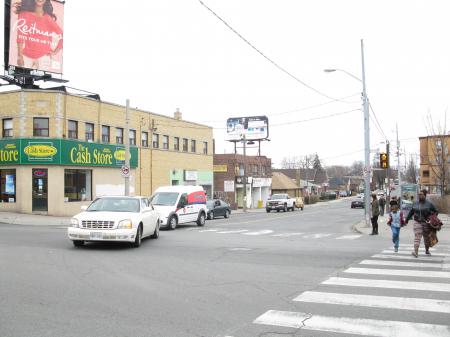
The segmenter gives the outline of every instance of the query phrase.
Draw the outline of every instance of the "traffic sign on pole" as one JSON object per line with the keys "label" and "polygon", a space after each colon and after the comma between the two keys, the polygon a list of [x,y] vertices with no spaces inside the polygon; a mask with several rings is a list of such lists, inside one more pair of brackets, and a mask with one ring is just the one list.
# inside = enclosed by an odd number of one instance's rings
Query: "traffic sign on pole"
{"label": "traffic sign on pole", "polygon": [[130,176],[130,167],[126,165],[122,165],[120,171],[121,169],[121,173],[124,178],[126,178]]}

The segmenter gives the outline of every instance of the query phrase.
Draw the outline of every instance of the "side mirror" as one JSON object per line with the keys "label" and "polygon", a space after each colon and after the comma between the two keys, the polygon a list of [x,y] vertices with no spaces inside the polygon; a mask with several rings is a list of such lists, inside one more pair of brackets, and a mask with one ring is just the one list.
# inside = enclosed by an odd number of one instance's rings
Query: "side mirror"
{"label": "side mirror", "polygon": [[86,211],[88,207],[87,205],[82,205],[81,207],[81,211]]}

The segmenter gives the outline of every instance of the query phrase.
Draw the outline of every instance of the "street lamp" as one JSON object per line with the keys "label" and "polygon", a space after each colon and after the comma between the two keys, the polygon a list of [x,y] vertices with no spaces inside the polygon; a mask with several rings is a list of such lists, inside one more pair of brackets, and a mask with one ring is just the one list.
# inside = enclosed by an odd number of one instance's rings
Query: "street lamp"
{"label": "street lamp", "polygon": [[367,94],[366,90],[365,75],[364,50],[363,45],[363,41],[361,38],[361,48],[362,70],[362,80],[352,74],[344,70],[340,69],[324,69],[324,71],[328,73],[338,71],[340,71],[348,75],[362,83],[362,100],[364,116],[364,145],[365,157],[364,178],[365,186],[364,190],[365,206],[365,219],[368,226],[369,224],[369,220],[370,194],[370,141],[369,118],[369,106]]}

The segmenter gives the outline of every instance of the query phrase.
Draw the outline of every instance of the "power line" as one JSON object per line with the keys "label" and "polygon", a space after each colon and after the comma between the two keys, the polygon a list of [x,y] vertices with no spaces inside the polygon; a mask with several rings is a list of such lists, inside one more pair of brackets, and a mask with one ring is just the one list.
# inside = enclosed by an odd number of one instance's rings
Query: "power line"
{"label": "power line", "polygon": [[386,140],[388,140],[388,138],[383,131],[381,126],[376,115],[372,106],[369,100],[369,105],[370,109],[372,112],[377,124],[378,124],[378,125],[380,129],[379,129]]}
{"label": "power line", "polygon": [[[297,77],[292,74],[278,64],[267,56],[257,48],[232,27],[223,19],[210,8],[200,0],[199,0],[200,4],[204,6],[208,10],[224,24],[241,39],[246,43],[253,49],[271,63],[277,68],[304,86],[320,95],[332,100],[336,101],[340,101],[340,100],[327,95],[304,82]],[[344,102],[346,101],[341,101]]]}

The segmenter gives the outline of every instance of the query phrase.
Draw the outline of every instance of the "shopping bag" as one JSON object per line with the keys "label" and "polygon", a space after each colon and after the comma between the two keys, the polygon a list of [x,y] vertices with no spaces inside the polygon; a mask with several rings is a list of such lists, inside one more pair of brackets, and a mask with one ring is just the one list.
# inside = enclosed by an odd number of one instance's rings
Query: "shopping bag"
{"label": "shopping bag", "polygon": [[432,231],[434,230],[430,231],[429,236],[429,243],[430,247],[431,247],[435,246],[438,242],[438,240],[437,236],[436,231]]}

